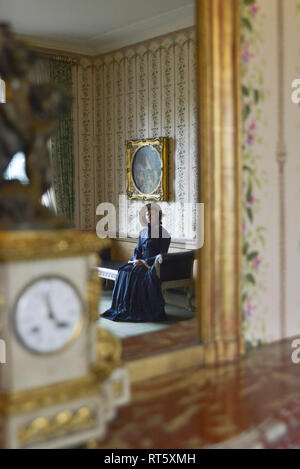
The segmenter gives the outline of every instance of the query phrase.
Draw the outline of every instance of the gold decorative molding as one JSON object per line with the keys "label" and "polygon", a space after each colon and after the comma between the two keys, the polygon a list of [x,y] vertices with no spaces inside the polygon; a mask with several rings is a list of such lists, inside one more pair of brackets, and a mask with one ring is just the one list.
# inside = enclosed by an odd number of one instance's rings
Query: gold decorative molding
{"label": "gold decorative molding", "polygon": [[87,255],[91,253],[98,252],[110,245],[110,241],[106,239],[99,239],[96,234],[90,232],[86,232],[71,230],[43,230],[39,231],[0,231],[0,262],[9,262],[29,260],[38,260],[42,259],[72,257],[78,255]]}
{"label": "gold decorative molding", "polygon": [[49,386],[34,389],[4,393],[0,393],[0,414],[15,415],[32,412],[38,409],[67,402],[81,398],[99,394],[101,385],[114,369],[121,365],[121,344],[119,340],[106,330],[98,329],[97,333],[96,356],[96,361],[91,367],[90,373],[80,378]]}
{"label": "gold decorative molding", "polygon": [[98,335],[97,340],[96,351],[97,359],[95,364],[92,368],[94,374],[99,375],[97,374],[108,376],[112,370],[121,364],[122,347],[121,342],[118,338],[105,329],[99,328],[97,332]]}
{"label": "gold decorative molding", "polygon": [[96,426],[97,422],[97,419],[95,411],[86,406],[72,411],[68,409],[60,412],[50,417],[44,417],[42,416],[35,419],[25,426],[21,425],[18,429],[18,439],[22,446],[25,446],[34,442],[39,442],[49,438],[60,437],[67,433],[68,434],[85,429],[90,429]]}
{"label": "gold decorative molding", "polygon": [[[99,316],[98,308],[99,306],[99,301],[101,293],[101,282],[98,275],[98,271],[95,269],[91,269],[90,275],[88,280],[87,289],[87,298],[89,309],[89,313],[90,321],[93,322],[97,320]],[[99,266],[99,261],[98,264]]]}
{"label": "gold decorative molding", "polygon": [[145,357],[130,361],[125,364],[130,377],[130,382],[134,383],[163,376],[169,373],[173,373],[188,369],[189,368],[204,365],[204,346],[200,344],[192,345],[175,350],[151,355]]}
{"label": "gold decorative molding", "polygon": [[200,182],[200,201],[205,204],[205,244],[199,251],[199,275],[196,286],[200,316],[200,339],[204,346],[204,363],[214,363],[236,359],[244,350],[241,321],[242,308],[241,295],[241,228],[242,224],[241,211],[241,107],[240,84],[240,2],[236,0],[197,0],[198,40],[198,82],[199,124]]}
{"label": "gold decorative molding", "polygon": [[69,434],[78,431],[95,427],[97,423],[97,419],[95,411],[86,406],[73,411],[69,410],[64,410],[51,417],[38,417],[28,424],[29,425],[23,426],[23,425],[18,428],[18,438],[22,446],[25,446],[31,443],[36,443],[50,438],[61,437],[66,433]]}

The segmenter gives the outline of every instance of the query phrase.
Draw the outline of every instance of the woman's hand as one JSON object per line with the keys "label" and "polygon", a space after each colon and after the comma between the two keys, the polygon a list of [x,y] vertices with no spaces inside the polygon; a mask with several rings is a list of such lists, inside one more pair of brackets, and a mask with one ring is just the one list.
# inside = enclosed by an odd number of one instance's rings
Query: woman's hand
{"label": "woman's hand", "polygon": [[144,265],[143,261],[142,261],[138,259],[136,260],[134,260],[133,265],[137,266],[141,266]]}

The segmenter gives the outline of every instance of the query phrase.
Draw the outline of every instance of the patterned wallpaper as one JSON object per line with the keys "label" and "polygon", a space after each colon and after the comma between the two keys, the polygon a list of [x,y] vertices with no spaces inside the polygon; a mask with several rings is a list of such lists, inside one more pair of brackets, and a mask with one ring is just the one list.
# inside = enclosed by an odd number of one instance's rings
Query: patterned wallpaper
{"label": "patterned wallpaper", "polygon": [[[101,202],[109,202],[118,207],[118,197],[126,191],[125,177],[126,171],[125,140],[130,139],[164,136],[171,137],[169,170],[170,201],[161,203],[164,214],[163,224],[170,231],[173,238],[190,238],[195,222],[195,210],[193,210],[192,222],[190,226],[186,226],[180,204],[197,201],[197,182],[198,172],[196,103],[196,50],[194,29],[190,29],[125,48],[98,58],[95,62],[93,92],[94,99],[95,171],[94,185],[95,207]],[[136,234],[140,229],[136,212],[144,203],[136,201],[128,201],[129,234]]]}
{"label": "patterned wallpaper", "polygon": [[94,185],[94,156],[95,148],[94,144],[93,117],[93,64],[91,59],[85,57],[80,59],[79,63],[74,69],[73,78],[74,112],[73,112],[75,131],[75,138],[74,147],[76,163],[75,166],[76,191],[75,198],[76,214],[75,218],[76,228],[84,230],[94,230],[95,226]]}
{"label": "patterned wallpaper", "polygon": [[[266,311],[263,299],[268,272],[264,254],[267,228],[264,221],[260,218],[266,186],[268,182],[267,172],[262,163],[264,148],[263,136],[266,130],[267,122],[262,110],[268,93],[262,71],[265,65],[264,50],[262,54],[261,43],[262,37],[265,26],[265,17],[257,3],[244,1],[242,9],[242,34],[241,38],[242,48],[241,74],[242,78],[243,116],[243,224],[242,228],[243,234],[243,302],[244,328],[247,340],[252,343],[261,341],[265,339],[265,317]],[[259,306],[259,314],[256,313]]]}
{"label": "patterned wallpaper", "polygon": [[242,76],[243,110],[243,306],[244,326],[247,344],[252,346],[300,333],[299,287],[300,255],[298,248],[300,235],[299,204],[299,123],[300,119],[299,106],[291,103],[291,81],[299,76],[300,27],[299,0],[243,0],[242,15]]}

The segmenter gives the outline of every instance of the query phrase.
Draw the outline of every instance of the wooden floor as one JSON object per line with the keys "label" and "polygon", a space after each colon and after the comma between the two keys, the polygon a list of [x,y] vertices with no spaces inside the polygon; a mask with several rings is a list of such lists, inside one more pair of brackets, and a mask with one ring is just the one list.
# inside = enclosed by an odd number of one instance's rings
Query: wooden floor
{"label": "wooden floor", "polygon": [[119,410],[117,421],[111,423],[108,437],[98,447],[119,449],[158,448],[201,448],[210,446],[241,448],[300,448],[300,365],[293,364],[291,360],[291,339],[252,351],[237,363],[217,367],[188,369],[182,372],[172,373],[164,377],[142,382],[133,386],[131,404]]}

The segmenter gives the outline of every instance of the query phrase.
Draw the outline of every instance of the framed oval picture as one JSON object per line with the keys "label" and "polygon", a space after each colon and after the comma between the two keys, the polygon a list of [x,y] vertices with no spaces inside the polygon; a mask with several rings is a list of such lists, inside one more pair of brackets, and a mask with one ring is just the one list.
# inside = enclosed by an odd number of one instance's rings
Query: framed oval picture
{"label": "framed oval picture", "polygon": [[168,200],[168,137],[158,137],[160,138],[137,140],[130,140],[126,142],[127,158],[127,195],[129,199],[144,200]]}

